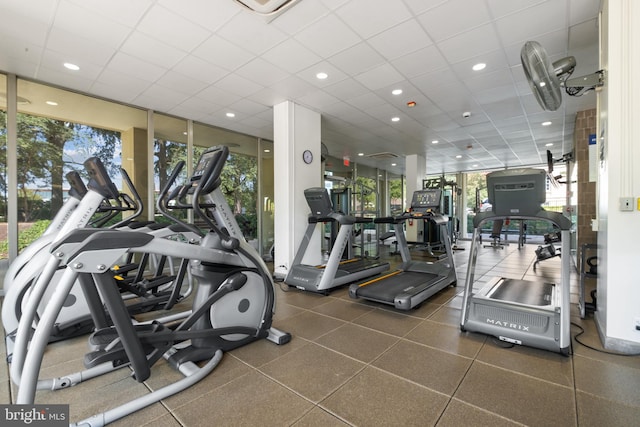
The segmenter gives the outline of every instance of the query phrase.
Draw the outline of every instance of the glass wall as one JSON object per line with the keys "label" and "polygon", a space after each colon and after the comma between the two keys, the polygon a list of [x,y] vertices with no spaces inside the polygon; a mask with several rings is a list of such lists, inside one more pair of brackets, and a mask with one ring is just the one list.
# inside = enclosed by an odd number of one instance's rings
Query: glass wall
{"label": "glass wall", "polygon": [[[154,128],[153,160],[154,180],[154,203],[157,203],[158,196],[160,192],[167,184],[169,178],[177,165],[181,161],[187,161],[187,120],[156,113],[153,120]],[[187,210],[175,210],[171,212],[174,217],[187,220],[189,216]],[[181,185],[187,177],[187,168],[185,167],[176,181],[176,185]],[[169,221],[159,214],[155,214],[156,221]]]}
{"label": "glass wall", "polygon": [[130,129],[146,129],[146,115],[144,111],[32,82],[19,79],[17,84],[18,106],[17,126],[18,162],[18,209],[20,249],[42,233],[50,221],[66,200],[69,187],[64,176],[73,169],[86,179],[83,163],[90,157],[95,156],[101,159],[116,187],[122,188],[120,169],[122,164],[123,134]]}
{"label": "glass wall", "polygon": [[272,141],[265,140],[261,140],[259,148],[261,156],[259,166],[260,175],[259,179],[260,187],[259,191],[260,199],[260,208],[262,213],[259,224],[261,253],[266,260],[273,261],[274,227],[274,146]]}
{"label": "glass wall", "polygon": [[8,194],[7,181],[7,115],[7,100],[6,96],[7,86],[7,80],[5,75],[0,74],[0,262],[8,259],[8,250],[7,201]]}

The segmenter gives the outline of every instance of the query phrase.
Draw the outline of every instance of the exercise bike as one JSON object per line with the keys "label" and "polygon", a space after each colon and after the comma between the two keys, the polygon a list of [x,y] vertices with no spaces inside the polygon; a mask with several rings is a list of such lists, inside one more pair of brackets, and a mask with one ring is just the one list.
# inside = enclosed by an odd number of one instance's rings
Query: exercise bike
{"label": "exercise bike", "polygon": [[[211,228],[198,246],[160,239],[148,234],[127,231],[78,229],[71,232],[50,250],[66,268],[43,314],[29,343],[30,327],[18,328],[10,378],[19,385],[16,404],[33,404],[37,388],[61,389],[125,366],[132,368],[136,381],[144,381],[151,375],[151,367],[162,358],[186,377],[180,380],[126,404],[82,421],[91,425],[101,425],[109,423],[193,385],[213,370],[221,359],[223,352],[263,338],[278,344],[286,344],[290,339],[290,335],[271,327],[275,301],[273,283],[269,271],[257,252],[245,240],[219,187],[221,171],[228,155],[228,147],[213,147],[202,154],[191,180],[194,212]],[[191,313],[184,319],[174,324],[134,324],[116,287],[109,266],[128,253],[152,253],[169,256],[182,256],[186,250],[190,253],[190,270],[198,282]],[[86,370],[54,379],[43,380],[38,378],[50,329],[73,284],[80,277],[95,284],[114,326],[98,329],[90,338],[91,351],[85,358]],[[27,318],[25,311],[19,325],[31,324],[34,318]],[[29,298],[28,306],[37,306],[40,302]],[[200,368],[195,362],[207,360]],[[206,208],[206,212],[201,209],[201,200]]]}

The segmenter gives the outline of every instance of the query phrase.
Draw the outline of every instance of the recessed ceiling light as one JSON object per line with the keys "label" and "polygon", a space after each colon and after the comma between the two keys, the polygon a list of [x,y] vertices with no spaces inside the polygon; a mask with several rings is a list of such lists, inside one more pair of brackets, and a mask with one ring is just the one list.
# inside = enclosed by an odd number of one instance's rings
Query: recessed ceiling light
{"label": "recessed ceiling light", "polygon": [[398,164],[395,163],[391,163],[391,166],[395,166]]}
{"label": "recessed ceiling light", "polygon": [[229,113],[226,113],[226,116],[230,118],[234,118],[235,117],[235,113],[231,112],[227,112]]}
{"label": "recessed ceiling light", "polygon": [[398,117],[394,117],[390,120],[393,122],[397,122],[401,119]]}
{"label": "recessed ceiling light", "polygon": [[392,92],[393,95],[399,95],[403,93],[403,90],[401,89],[394,89]]}
{"label": "recessed ceiling light", "polygon": [[550,147],[554,145],[553,143],[549,143],[545,144],[546,147]]}
{"label": "recessed ceiling light", "polygon": [[472,166],[473,168],[477,168],[478,166],[478,164],[473,164]]}
{"label": "recessed ceiling light", "polygon": [[437,144],[440,142],[437,140],[432,140],[431,143],[433,144]]}
{"label": "recessed ceiling light", "polygon": [[316,78],[323,80],[328,78],[328,74],[324,72],[320,72],[316,74]]}
{"label": "recessed ceiling light", "polygon": [[462,158],[462,155],[456,155],[455,158],[458,159]]}
{"label": "recessed ceiling light", "polygon": [[364,153],[360,152],[359,154],[358,152],[358,156],[364,156]]}
{"label": "recessed ceiling light", "polygon": [[263,151],[266,153],[270,153],[272,151],[269,149],[264,149]]}
{"label": "recessed ceiling light", "polygon": [[57,102],[53,101],[46,101],[46,104],[52,106],[57,106],[58,104]]}
{"label": "recessed ceiling light", "polygon": [[484,69],[485,67],[486,69],[486,63],[478,63],[474,65],[473,65],[472,69],[475,71],[479,71]]}
{"label": "recessed ceiling light", "polygon": [[68,63],[68,62],[63,64],[65,68],[69,69],[70,70],[77,71],[81,68],[79,66],[72,63]]}
{"label": "recessed ceiling light", "polygon": [[544,121],[546,122],[542,122],[542,126],[548,126],[552,124],[552,122],[550,121]]}

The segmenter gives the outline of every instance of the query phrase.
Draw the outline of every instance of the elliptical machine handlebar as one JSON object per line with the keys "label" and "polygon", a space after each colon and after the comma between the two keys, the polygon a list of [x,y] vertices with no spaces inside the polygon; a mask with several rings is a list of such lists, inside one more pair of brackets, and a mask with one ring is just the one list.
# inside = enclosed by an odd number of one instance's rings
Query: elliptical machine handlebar
{"label": "elliptical machine handlebar", "polygon": [[193,182],[198,182],[193,194],[192,205],[195,213],[220,237],[222,246],[226,249],[233,250],[237,249],[240,245],[239,240],[235,237],[231,236],[227,231],[220,228],[209,217],[202,209],[199,200],[201,194],[207,194],[212,192],[218,188],[220,184],[220,176],[229,154],[229,149],[225,146],[213,147],[203,154],[191,180]]}
{"label": "elliptical machine handlebar", "polygon": [[70,189],[68,193],[70,197],[73,197],[78,200],[81,200],[87,192],[87,189],[78,172],[74,170],[75,171],[68,172],[65,176],[67,180],[70,185]]}
{"label": "elliptical machine handlebar", "polygon": [[175,183],[186,163],[183,159],[177,163],[163,188],[161,190],[156,203],[156,207],[158,211],[171,220],[200,236],[204,235],[202,231],[193,225],[185,222],[173,215],[169,211],[169,203],[171,200],[175,200],[178,208],[185,208],[179,201],[187,186],[184,185],[177,187],[169,194],[169,190]]}
{"label": "elliptical machine handlebar", "polygon": [[105,167],[101,160],[96,157],[91,157],[84,162],[84,166],[89,176],[89,181],[87,185],[87,188],[101,194],[104,198],[111,199],[118,199],[119,192],[114,184],[109,177]]}

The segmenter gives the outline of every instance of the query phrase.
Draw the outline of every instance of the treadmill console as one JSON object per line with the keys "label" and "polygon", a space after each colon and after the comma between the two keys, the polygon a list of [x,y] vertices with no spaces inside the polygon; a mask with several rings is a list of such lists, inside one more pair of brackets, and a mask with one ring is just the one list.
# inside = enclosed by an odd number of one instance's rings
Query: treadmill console
{"label": "treadmill console", "polygon": [[418,190],[414,192],[411,204],[411,210],[412,214],[424,214],[428,213],[439,214],[441,201],[442,189],[425,189],[423,190]]}
{"label": "treadmill console", "polygon": [[312,216],[325,218],[329,216],[329,214],[333,213],[333,205],[327,189],[322,187],[313,187],[304,190],[304,194],[310,209]]}
{"label": "treadmill console", "polygon": [[510,216],[534,216],[542,209],[541,205],[546,201],[546,171],[541,169],[525,168],[505,170],[489,173],[486,178],[487,182],[488,194],[489,201],[492,205],[493,212],[497,215]]}

